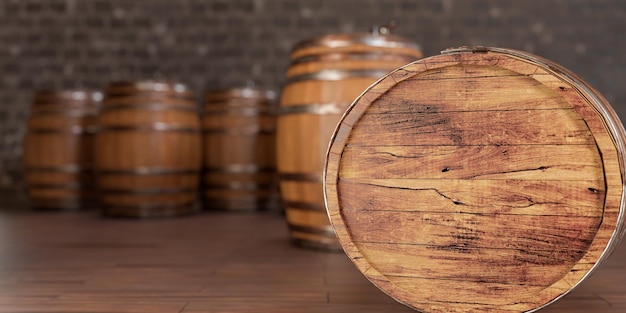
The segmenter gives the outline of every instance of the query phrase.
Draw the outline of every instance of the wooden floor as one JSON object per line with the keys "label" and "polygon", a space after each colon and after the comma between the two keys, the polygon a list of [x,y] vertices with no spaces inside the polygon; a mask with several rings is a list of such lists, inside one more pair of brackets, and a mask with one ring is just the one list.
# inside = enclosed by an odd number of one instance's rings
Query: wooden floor
{"label": "wooden floor", "polygon": [[[0,312],[22,313],[29,312],[139,312],[172,313],[227,312],[346,312],[381,312],[390,313],[415,312],[385,295],[365,279],[342,253],[326,253],[293,247],[288,243],[285,222],[278,213],[241,214],[225,213],[206,213],[181,218],[142,220],[103,218],[95,212],[0,212]],[[623,243],[608,261],[577,289],[554,304],[540,311],[544,313],[626,313],[626,247]]]}

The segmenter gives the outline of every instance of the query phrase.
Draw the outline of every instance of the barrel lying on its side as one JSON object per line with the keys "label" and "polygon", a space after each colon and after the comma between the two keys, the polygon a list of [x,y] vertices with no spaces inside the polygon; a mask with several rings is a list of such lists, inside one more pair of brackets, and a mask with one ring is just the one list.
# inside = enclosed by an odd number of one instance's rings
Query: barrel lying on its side
{"label": "barrel lying on its side", "polygon": [[422,59],[398,69],[367,89],[348,110],[334,134],[327,158],[325,185],[328,213],[345,252],[360,270],[382,290],[399,301],[422,312],[532,312],[562,297],[586,278],[610,253],[624,233],[624,187],[626,135],[617,115],[601,95],[574,74],[549,61],[524,52],[494,48],[477,47],[447,50],[443,55]]}

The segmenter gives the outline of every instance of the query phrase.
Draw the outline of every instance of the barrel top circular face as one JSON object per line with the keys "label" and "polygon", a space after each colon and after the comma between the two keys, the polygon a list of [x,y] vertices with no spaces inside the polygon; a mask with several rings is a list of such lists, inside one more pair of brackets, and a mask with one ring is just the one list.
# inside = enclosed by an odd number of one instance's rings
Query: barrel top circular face
{"label": "barrel top circular face", "polygon": [[325,191],[327,211],[343,249],[360,271],[377,287],[400,302],[423,312],[531,312],[554,302],[580,283],[608,256],[623,232],[623,202],[624,130],[616,115],[604,98],[575,75],[551,62],[527,53],[505,49],[480,47],[449,50],[440,55],[416,61],[394,71],[368,88],[344,114],[331,140],[325,171]]}

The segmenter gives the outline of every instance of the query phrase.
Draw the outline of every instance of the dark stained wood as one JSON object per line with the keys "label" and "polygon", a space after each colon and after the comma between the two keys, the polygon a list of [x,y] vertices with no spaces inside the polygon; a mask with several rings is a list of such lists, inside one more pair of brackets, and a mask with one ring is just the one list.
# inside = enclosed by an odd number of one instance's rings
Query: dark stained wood
{"label": "dark stained wood", "polygon": [[[416,312],[381,292],[358,271],[344,254],[304,250],[290,245],[284,218],[276,213],[237,214],[233,213],[213,214],[209,213],[172,219],[133,220],[102,217],[94,211],[70,212],[0,212],[0,313],[66,312],[95,313],[109,312],[124,313],[201,313],[228,312],[343,313]],[[621,244],[610,259],[584,283],[563,299],[545,309],[540,313],[622,313],[626,310],[626,246]],[[453,283],[444,288],[455,288]]]}
{"label": "dark stained wood", "polygon": [[573,74],[553,63],[522,52],[494,48],[458,50],[414,62],[395,71],[368,89],[349,109],[341,121],[329,150],[325,184],[329,216],[345,251],[359,269],[377,286],[398,300],[425,312],[531,312],[558,299],[584,280],[607,255],[624,230],[623,206],[622,202],[625,142],[624,130],[609,104],[594,90]]}

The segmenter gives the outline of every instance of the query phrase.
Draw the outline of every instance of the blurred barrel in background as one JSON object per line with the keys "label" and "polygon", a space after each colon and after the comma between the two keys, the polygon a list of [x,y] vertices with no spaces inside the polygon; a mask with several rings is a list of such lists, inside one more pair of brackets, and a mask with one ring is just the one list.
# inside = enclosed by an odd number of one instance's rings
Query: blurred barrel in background
{"label": "blurred barrel in background", "polygon": [[277,131],[277,167],[279,175],[280,190],[292,241],[303,246],[333,250],[340,249],[325,210],[322,183],[322,174],[327,146],[331,135],[339,119],[350,103],[372,83],[392,70],[422,57],[422,51],[417,44],[403,37],[388,34],[386,28],[381,28],[384,32],[336,34],[327,35],[303,41],[294,46],[290,57],[291,61],[286,73],[287,79],[281,94]]}
{"label": "blurred barrel in background", "polygon": [[203,161],[203,196],[205,209],[246,211],[263,210],[275,210],[278,206],[278,189],[276,179],[275,113],[276,97],[274,92],[256,88],[233,88],[229,89],[216,89],[206,93],[202,120],[204,148]]}
{"label": "blurred barrel in background", "polygon": [[104,215],[138,217],[172,216],[190,213],[198,210],[198,201],[199,177],[201,165],[201,139],[199,115],[194,95],[185,85],[175,82],[145,80],[147,81],[117,82],[109,84],[105,91],[102,110],[98,120],[98,129],[96,145],[96,163],[100,202]]}
{"label": "blurred barrel in background", "polygon": [[35,93],[31,110],[27,123],[27,129],[24,141],[24,149],[23,162],[28,195],[31,206],[38,209],[78,209],[93,206],[95,189],[94,185],[92,147],[95,121],[102,98],[102,93],[98,91],[82,89],[42,91]]}

